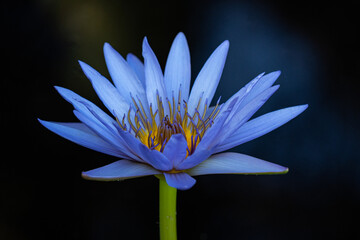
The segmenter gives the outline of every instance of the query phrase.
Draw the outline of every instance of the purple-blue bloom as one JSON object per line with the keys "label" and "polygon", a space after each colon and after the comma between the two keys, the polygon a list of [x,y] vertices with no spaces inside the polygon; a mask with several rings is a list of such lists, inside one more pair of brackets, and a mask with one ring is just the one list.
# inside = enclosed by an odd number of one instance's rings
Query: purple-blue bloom
{"label": "purple-blue bloom", "polygon": [[190,91],[191,70],[189,49],[184,33],[179,33],[172,44],[163,75],[159,63],[146,38],[143,42],[143,62],[130,53],[125,59],[106,42],[104,46],[105,59],[113,84],[86,63],[79,61],[81,67],[99,97],[111,114],[105,112],[91,102],[68,89],[56,87],[61,96],[73,105],[75,115],[81,122],[64,123],[39,120],[46,128],[67,139],[85,147],[119,158],[120,160],[105,166],[82,173],[83,178],[102,181],[120,180],[150,175],[163,175],[170,186],[183,190],[191,188],[196,182],[193,176],[209,174],[272,174],[287,173],[287,168],[243,154],[231,152],[219,153],[261,136],[279,127],[300,114],[306,109],[307,105],[294,106],[275,111],[250,120],[253,115],[271,96],[280,86],[273,84],[280,75],[280,71],[259,75],[242,88],[222,105],[219,99],[214,106],[210,106],[223,70],[230,42],[226,41],[219,45],[208,59],[198,75]]}

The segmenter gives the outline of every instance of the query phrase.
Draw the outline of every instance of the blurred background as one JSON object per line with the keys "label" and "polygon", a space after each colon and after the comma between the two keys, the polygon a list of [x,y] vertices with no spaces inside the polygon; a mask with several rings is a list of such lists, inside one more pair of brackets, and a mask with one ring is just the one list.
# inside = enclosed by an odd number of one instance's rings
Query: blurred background
{"label": "blurred background", "polygon": [[70,105],[58,95],[53,86],[65,87],[102,106],[91,86],[79,67],[77,60],[83,60],[108,77],[102,50],[104,42],[108,42],[124,56],[130,51],[140,57],[142,38],[146,35],[163,68],[173,39],[179,31],[185,32],[190,47],[193,81],[211,52],[224,40],[230,40],[230,49],[222,78],[215,96],[225,100],[261,72],[283,71],[277,82],[282,87],[256,115],[289,106],[308,103],[309,107],[304,113],[284,126],[260,138],[240,146],[233,150],[289,167],[289,174],[277,176],[254,176],[214,175],[197,177],[197,183],[191,190],[178,192],[178,239],[344,239],[360,237],[356,221],[359,215],[360,186],[359,121],[359,53],[357,49],[359,30],[357,13],[358,1],[225,1],[101,1],[40,0],[36,1],[8,1],[1,4],[1,54],[2,58],[1,97],[2,155],[0,163],[0,239],[108,239],[158,239],[158,182],[154,176],[119,182],[95,182],[82,180],[81,171],[99,167],[117,159],[86,149],[61,138],[47,130],[38,123],[37,118],[54,121],[76,121]]}

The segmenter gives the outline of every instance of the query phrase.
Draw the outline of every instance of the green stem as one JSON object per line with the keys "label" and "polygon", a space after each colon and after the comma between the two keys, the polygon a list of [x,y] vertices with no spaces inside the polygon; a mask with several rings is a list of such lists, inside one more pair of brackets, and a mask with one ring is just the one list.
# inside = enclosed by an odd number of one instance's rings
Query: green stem
{"label": "green stem", "polygon": [[169,186],[166,182],[163,176],[159,177],[159,210],[160,240],[177,240],[176,215],[176,201],[177,189]]}

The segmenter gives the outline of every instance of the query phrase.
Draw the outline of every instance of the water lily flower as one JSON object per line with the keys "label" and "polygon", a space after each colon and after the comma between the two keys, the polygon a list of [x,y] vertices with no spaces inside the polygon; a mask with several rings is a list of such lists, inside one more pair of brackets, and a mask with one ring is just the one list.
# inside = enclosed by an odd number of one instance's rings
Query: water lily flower
{"label": "water lily flower", "polygon": [[102,167],[81,173],[85,179],[104,181],[120,180],[151,175],[163,176],[170,187],[183,190],[191,188],[195,183],[194,176],[209,174],[273,174],[286,173],[288,169],[282,166],[239,153],[224,151],[259,137],[283,125],[304,111],[308,105],[294,106],[271,112],[251,120],[252,115],[266,102],[280,86],[274,84],[281,71],[260,74],[223,103],[218,100],[210,107],[223,70],[230,42],[225,41],[217,47],[208,59],[196,78],[190,92],[191,71],[190,56],[187,41],[183,33],[179,33],[172,44],[163,73],[157,59],[145,36],[142,48],[143,62],[132,54],[128,54],[125,60],[108,42],[104,46],[105,61],[113,83],[84,62],[79,61],[81,67],[97,94],[108,110],[108,113],[74,92],[62,87],[55,87],[61,96],[73,105],[75,115],[80,122],[63,123],[39,120],[46,128],[71,141],[83,146],[115,157],[119,160]]}

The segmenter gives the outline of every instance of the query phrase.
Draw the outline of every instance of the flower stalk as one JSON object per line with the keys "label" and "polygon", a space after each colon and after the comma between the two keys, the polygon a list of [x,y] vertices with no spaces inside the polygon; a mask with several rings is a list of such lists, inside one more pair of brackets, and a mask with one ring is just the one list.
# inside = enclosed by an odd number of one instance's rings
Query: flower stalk
{"label": "flower stalk", "polygon": [[159,177],[159,218],[160,236],[160,240],[177,240],[176,214],[176,203],[177,189],[169,186],[165,180],[164,176]]}

